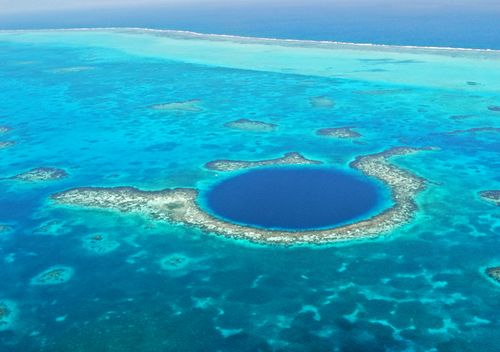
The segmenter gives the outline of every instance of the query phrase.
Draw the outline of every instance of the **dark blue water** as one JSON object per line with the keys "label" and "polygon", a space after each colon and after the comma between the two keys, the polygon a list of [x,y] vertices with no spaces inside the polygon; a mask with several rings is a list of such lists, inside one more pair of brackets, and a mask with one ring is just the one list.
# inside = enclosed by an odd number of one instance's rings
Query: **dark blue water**
{"label": "dark blue water", "polygon": [[173,2],[161,5],[139,5],[127,8],[118,2],[115,6],[96,9],[73,9],[69,7],[65,10],[55,11],[50,8],[37,12],[0,13],[0,28],[50,28],[73,27],[109,27],[116,26],[187,30],[199,32],[248,36],[321,40],[402,45],[439,46],[500,49],[500,7],[495,0],[457,1],[438,0],[434,1],[367,0],[339,1],[313,0],[309,1],[278,0],[265,1],[209,2],[192,3]]}
{"label": "dark blue water", "polygon": [[206,193],[206,202],[211,211],[219,216],[235,222],[267,228],[297,229],[306,229],[326,227],[344,223],[368,213],[378,206],[381,198],[377,186],[373,183],[352,174],[330,169],[304,168],[271,168],[250,171],[225,180],[217,184]]}

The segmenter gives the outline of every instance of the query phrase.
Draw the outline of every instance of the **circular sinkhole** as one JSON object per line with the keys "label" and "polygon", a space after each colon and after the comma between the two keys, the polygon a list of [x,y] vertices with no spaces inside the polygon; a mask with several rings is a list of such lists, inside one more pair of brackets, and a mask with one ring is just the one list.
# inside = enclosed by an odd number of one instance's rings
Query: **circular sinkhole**
{"label": "circular sinkhole", "polygon": [[380,209],[384,199],[388,199],[387,192],[380,184],[360,174],[328,168],[300,167],[278,167],[250,170],[225,179],[211,186],[201,194],[201,204],[214,216],[232,222],[247,226],[271,229],[296,230],[318,229],[335,227],[372,214]]}

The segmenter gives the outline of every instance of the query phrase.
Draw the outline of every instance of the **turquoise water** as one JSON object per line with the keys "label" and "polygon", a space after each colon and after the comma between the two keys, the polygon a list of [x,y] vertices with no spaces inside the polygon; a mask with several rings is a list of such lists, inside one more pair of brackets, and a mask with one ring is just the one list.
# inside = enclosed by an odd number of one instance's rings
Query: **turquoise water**
{"label": "turquoise water", "polygon": [[[497,207],[478,198],[477,191],[500,188],[498,130],[448,133],[483,127],[499,127],[500,113],[487,108],[500,105],[500,56],[499,52],[420,49],[219,38],[160,32],[124,31],[0,32],[0,125],[11,127],[0,139],[17,143],[0,151],[0,221],[13,229],[0,235],[0,302],[8,302],[12,312],[9,322],[0,326],[0,351],[232,351],[236,350],[289,351],[343,350],[348,351],[499,351],[499,286],[484,277],[484,267],[500,264],[500,215]],[[226,176],[202,166],[215,159],[256,160],[276,158],[292,150],[336,168],[346,168],[356,156],[375,153],[399,145],[439,147],[434,151],[399,157],[393,162],[428,180],[427,189],[417,197],[418,211],[415,220],[375,240],[327,246],[286,247],[255,245],[132,214],[54,205],[49,195],[66,189],[85,186],[132,186],[149,190],[177,187],[205,188]],[[58,181],[28,182],[4,179],[36,167],[55,167],[65,169],[70,176]],[[276,130],[261,133],[229,129],[223,125],[240,117],[278,124]],[[54,285],[32,285],[32,278],[55,266],[73,269],[67,282]],[[352,126],[363,136],[356,139],[339,139],[316,136],[316,129]],[[179,111],[150,109],[155,104],[186,101],[198,98],[197,108]],[[311,98],[329,97],[335,104],[315,107]],[[89,245],[96,235],[105,236],[105,249]]]}
{"label": "turquoise water", "polygon": [[200,197],[205,198],[206,208],[215,215],[223,219],[227,219],[237,223],[265,228],[288,229],[295,230],[333,227],[346,223],[351,223],[358,219],[369,218],[375,211],[387,206],[387,190],[372,182],[368,178],[334,169],[328,168],[310,168],[300,167],[290,168],[276,167],[248,171],[238,175],[225,179],[211,187]]}

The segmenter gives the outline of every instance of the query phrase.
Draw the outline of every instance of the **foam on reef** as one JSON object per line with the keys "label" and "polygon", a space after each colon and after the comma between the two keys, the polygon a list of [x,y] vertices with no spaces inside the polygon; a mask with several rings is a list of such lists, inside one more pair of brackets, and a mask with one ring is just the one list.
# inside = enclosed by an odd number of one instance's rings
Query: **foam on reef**
{"label": "foam on reef", "polygon": [[44,271],[40,273],[31,280],[31,285],[54,285],[61,284],[65,283],[71,279],[74,274],[74,269],[70,267],[64,266],[58,266],[60,265],[51,267]]}
{"label": "foam on reef", "polygon": [[[349,166],[362,172],[367,176],[380,180],[388,186],[391,192],[393,205],[381,212],[367,219],[329,229],[298,231],[271,230],[235,224],[213,217],[201,208],[197,202],[198,190],[190,188],[167,189],[158,191],[144,191],[131,187],[100,188],[96,187],[77,188],[54,194],[51,198],[58,203],[88,207],[114,209],[123,212],[138,212],[156,219],[198,227],[207,232],[234,238],[246,239],[254,242],[274,244],[323,243],[371,238],[390,231],[411,221],[418,208],[414,200],[415,196],[425,188],[425,180],[418,176],[389,162],[390,158],[414,153],[423,150],[431,150],[432,148],[395,147],[379,153],[357,157]],[[255,167],[273,165],[267,160],[265,164],[237,162],[235,167],[223,167],[222,170],[229,171],[247,167]],[[226,160],[223,165],[234,165]]]}

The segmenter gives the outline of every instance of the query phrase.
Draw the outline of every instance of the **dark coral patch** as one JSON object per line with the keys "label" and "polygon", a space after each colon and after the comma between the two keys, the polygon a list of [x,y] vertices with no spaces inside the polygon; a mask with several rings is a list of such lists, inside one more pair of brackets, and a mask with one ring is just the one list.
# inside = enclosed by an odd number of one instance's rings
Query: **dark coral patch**
{"label": "dark coral patch", "polygon": [[486,275],[495,281],[500,284],[500,266],[496,266],[498,267],[491,267],[486,269],[485,271]]}
{"label": "dark coral patch", "polygon": [[44,167],[35,168],[20,174],[11,177],[12,179],[30,182],[41,181],[59,180],[68,176],[67,172],[61,169],[56,168]]}
{"label": "dark coral patch", "polygon": [[225,123],[224,126],[230,128],[247,131],[256,132],[268,132],[272,131],[278,127],[276,124],[259,121],[247,119],[240,119]]}
{"label": "dark coral patch", "polygon": [[500,206],[500,190],[486,190],[479,192],[480,197],[487,201],[492,202],[498,206]]}
{"label": "dark coral patch", "polygon": [[317,135],[322,136],[338,138],[346,139],[353,138],[358,138],[362,136],[359,132],[353,130],[353,127],[340,127],[336,128],[325,128],[317,130],[316,133]]}

